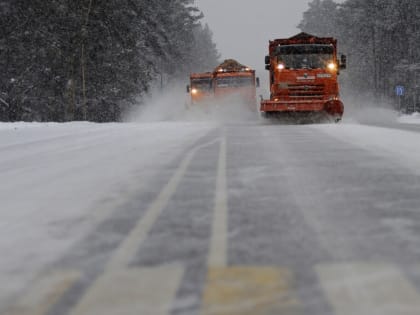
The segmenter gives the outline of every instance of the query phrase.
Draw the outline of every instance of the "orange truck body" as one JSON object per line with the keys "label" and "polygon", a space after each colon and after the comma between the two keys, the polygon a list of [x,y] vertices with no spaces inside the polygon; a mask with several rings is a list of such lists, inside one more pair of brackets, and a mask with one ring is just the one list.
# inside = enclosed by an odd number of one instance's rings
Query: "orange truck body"
{"label": "orange truck body", "polygon": [[337,42],[334,38],[326,37],[321,38],[305,33],[301,33],[293,37],[285,39],[277,39],[269,42],[269,55],[265,58],[266,68],[270,73],[270,100],[261,100],[260,111],[268,115],[273,114],[304,114],[331,118],[338,122],[342,117],[344,110],[343,104],[339,97],[338,75],[340,69],[346,69],[346,59],[344,55],[338,61],[337,52]]}
{"label": "orange truck body", "polygon": [[233,96],[234,99],[246,104],[250,109],[257,111],[256,88],[259,84],[259,80],[255,76],[255,71],[243,65],[232,59],[227,59],[211,72],[199,73],[192,73],[190,76],[190,85],[187,86],[187,92],[189,92],[191,97],[191,104],[208,103],[214,101],[220,101],[226,99],[227,101],[231,101]]}
{"label": "orange truck body", "polygon": [[259,80],[255,75],[255,71],[231,59],[230,60],[226,60],[215,69],[213,75],[214,94],[216,99],[225,99],[229,100],[233,97],[237,97],[240,102],[248,106],[250,110],[257,111],[256,88],[259,84]]}

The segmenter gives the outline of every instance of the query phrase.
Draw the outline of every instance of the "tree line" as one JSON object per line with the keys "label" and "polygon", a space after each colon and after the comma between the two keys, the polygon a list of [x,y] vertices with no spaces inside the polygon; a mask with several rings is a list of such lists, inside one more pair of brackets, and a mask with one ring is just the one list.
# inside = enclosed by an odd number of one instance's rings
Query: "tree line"
{"label": "tree line", "polygon": [[28,120],[49,121],[90,120],[99,122],[120,120],[122,113],[136,104],[136,99],[147,93],[153,83],[160,80],[165,82],[186,76],[190,72],[214,67],[218,62],[219,56],[209,28],[201,23],[203,15],[194,4],[194,0],[43,0],[0,0],[0,121]]}
{"label": "tree line", "polygon": [[346,86],[350,87],[358,92],[370,94],[375,97],[385,97],[389,98],[395,96],[395,86],[400,85],[405,87],[406,94],[404,100],[407,106],[414,106],[420,103],[420,2],[409,0],[346,0],[340,3],[330,0],[313,0],[309,5],[309,9],[305,12],[299,27],[302,31],[321,36],[333,36],[338,38],[340,49],[348,55],[348,68],[345,75]]}

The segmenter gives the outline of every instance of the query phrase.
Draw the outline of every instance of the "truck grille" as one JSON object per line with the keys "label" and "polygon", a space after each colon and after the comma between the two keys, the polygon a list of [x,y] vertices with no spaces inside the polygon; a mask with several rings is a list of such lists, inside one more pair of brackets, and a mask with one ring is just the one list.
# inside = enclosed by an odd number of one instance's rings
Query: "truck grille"
{"label": "truck grille", "polygon": [[289,84],[288,89],[289,87],[289,97],[292,98],[313,99],[322,99],[324,95],[324,86],[323,84],[313,85],[301,84],[295,85]]}

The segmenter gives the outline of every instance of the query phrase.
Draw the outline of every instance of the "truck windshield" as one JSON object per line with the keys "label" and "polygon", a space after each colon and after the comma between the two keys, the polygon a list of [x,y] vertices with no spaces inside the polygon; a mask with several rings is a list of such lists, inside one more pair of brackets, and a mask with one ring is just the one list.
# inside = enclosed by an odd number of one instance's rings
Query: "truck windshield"
{"label": "truck windshield", "polygon": [[220,77],[222,78],[217,78],[216,83],[217,81],[217,87],[237,87],[250,86],[254,85],[254,81],[252,77]]}
{"label": "truck windshield", "polygon": [[283,63],[286,69],[313,69],[326,68],[329,62],[333,61],[333,57],[334,49],[332,45],[285,45],[277,47],[276,52],[277,57],[279,63]]}
{"label": "truck windshield", "polygon": [[212,87],[211,80],[211,78],[204,78],[200,79],[194,79],[191,81],[191,85],[192,87],[201,91],[210,91]]}

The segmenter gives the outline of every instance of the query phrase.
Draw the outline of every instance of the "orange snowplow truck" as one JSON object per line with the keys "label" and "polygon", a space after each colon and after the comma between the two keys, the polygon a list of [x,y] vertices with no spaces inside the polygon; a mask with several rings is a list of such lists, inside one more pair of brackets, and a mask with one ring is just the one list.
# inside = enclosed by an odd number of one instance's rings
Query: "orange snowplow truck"
{"label": "orange snowplow truck", "polygon": [[190,93],[191,97],[191,104],[195,104],[211,99],[213,96],[213,75],[210,71],[205,73],[194,73],[190,74],[190,85],[187,86],[187,93]]}
{"label": "orange snowplow truck", "polygon": [[339,98],[339,90],[338,81],[339,69],[346,69],[346,56],[342,55],[339,61],[337,55],[337,41],[333,38],[321,38],[305,33],[301,33],[293,37],[286,39],[277,39],[269,42],[269,55],[265,59],[266,69],[270,71],[270,100],[261,100],[260,111],[266,116],[292,116],[300,114],[310,117],[337,121],[341,120],[344,110],[343,104]]}
{"label": "orange snowplow truck", "polygon": [[214,95],[216,99],[220,99],[238,96],[239,100],[248,106],[251,110],[255,111],[257,110],[256,91],[256,87],[259,87],[259,78],[255,78],[255,71],[246,66],[243,65],[233,59],[227,59],[217,67],[214,69],[213,76]]}

